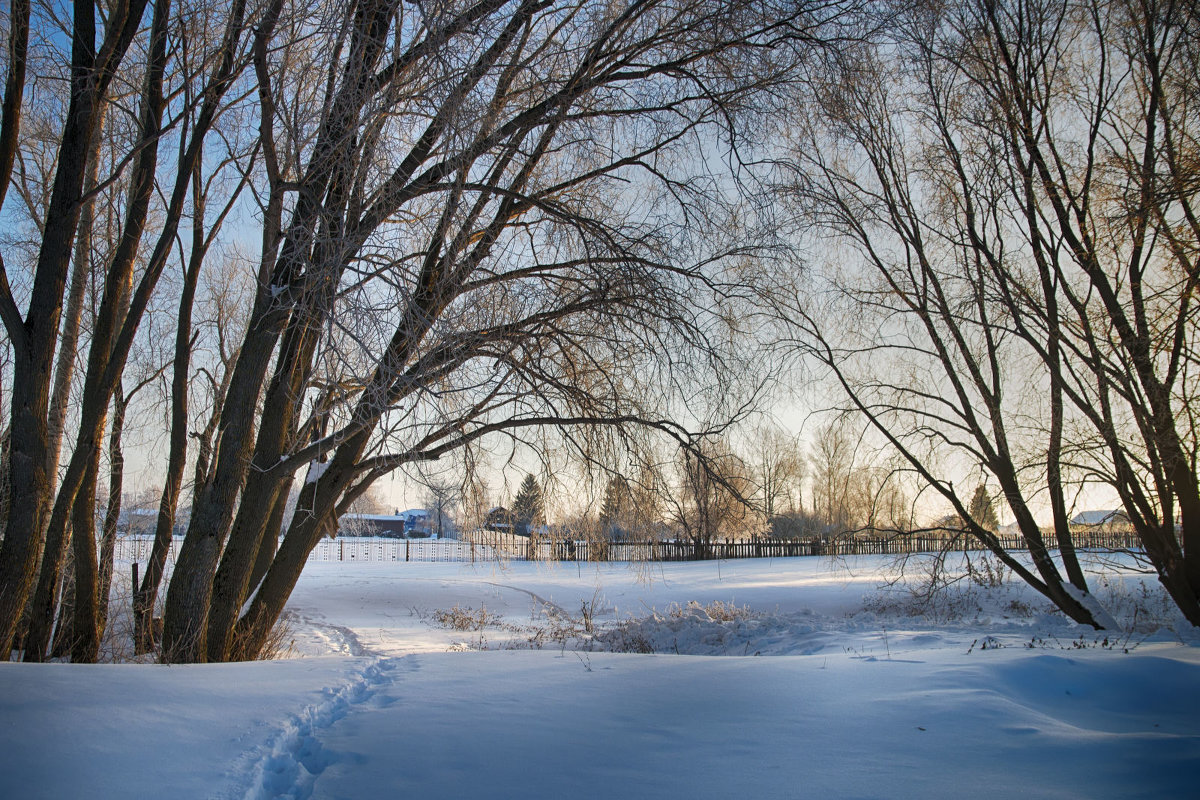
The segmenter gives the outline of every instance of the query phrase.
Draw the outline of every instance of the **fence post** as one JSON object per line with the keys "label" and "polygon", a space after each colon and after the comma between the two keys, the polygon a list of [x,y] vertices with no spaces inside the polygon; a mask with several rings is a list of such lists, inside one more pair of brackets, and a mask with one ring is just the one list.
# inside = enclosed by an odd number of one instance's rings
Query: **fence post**
{"label": "fence post", "polygon": [[405,539],[405,560],[406,562],[410,561],[410,550],[411,540]]}

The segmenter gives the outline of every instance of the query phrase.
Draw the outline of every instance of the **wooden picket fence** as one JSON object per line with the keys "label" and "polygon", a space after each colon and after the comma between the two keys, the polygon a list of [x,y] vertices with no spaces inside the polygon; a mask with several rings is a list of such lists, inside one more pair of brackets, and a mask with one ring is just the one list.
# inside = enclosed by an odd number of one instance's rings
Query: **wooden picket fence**
{"label": "wooden picket fence", "polygon": [[[929,535],[791,539],[727,540],[699,543],[678,540],[633,542],[622,542],[550,539],[481,530],[460,539],[400,539],[377,537],[343,537],[322,540],[308,557],[309,562],[395,562],[586,561],[593,562],[684,561],[821,556],[896,555],[938,552],[947,549],[976,552],[985,548],[972,538]],[[1100,550],[1138,550],[1141,546],[1133,532],[1078,532],[1073,538],[1077,548]],[[116,560],[136,562],[148,560],[153,537],[131,536],[117,538]],[[1004,548],[1016,551],[1028,549],[1020,536],[1000,536]],[[168,559],[173,565],[181,542],[174,541]]]}
{"label": "wooden picket fence", "polygon": [[[559,539],[555,540],[484,531],[456,540],[353,538],[345,537],[322,541],[310,556],[309,561],[440,561],[463,562],[500,561],[588,561],[592,562],[687,561],[723,559],[872,555],[895,555],[938,552],[948,548],[960,551],[978,551],[984,549],[974,538],[938,536],[845,537],[840,539],[752,540],[726,540],[703,543],[676,540],[672,541],[619,542]],[[1075,534],[1076,548],[1102,550],[1140,550],[1138,539],[1132,532],[1088,532]],[[1027,549],[1021,536],[1003,536],[999,539],[1006,549],[1017,551]]]}

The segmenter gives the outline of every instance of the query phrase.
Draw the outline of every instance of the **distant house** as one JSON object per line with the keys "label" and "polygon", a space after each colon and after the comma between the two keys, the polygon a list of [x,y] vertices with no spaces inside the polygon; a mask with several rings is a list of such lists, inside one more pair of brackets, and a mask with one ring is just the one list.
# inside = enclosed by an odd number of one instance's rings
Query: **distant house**
{"label": "distant house", "polygon": [[1129,527],[1130,521],[1127,514],[1122,510],[1090,510],[1077,513],[1070,521],[1070,525],[1082,528],[1112,530],[1117,529],[1122,530]]}
{"label": "distant house", "polygon": [[429,522],[429,513],[423,509],[411,509],[402,512],[398,510],[393,514],[346,514],[339,519],[339,535],[350,536],[375,536],[391,538],[428,538],[433,535]]}
{"label": "distant house", "polygon": [[430,513],[424,509],[410,509],[397,514],[405,520],[405,533],[410,538],[427,538],[433,533],[430,522]]}
{"label": "distant house", "polygon": [[516,532],[515,520],[512,512],[502,506],[497,506],[489,510],[485,519],[484,528],[486,530],[504,533],[512,533]]}

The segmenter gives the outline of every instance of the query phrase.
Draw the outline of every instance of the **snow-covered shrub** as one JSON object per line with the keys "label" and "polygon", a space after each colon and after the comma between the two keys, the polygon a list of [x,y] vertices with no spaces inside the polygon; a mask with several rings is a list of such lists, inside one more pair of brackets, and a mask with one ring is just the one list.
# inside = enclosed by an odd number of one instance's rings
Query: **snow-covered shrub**
{"label": "snow-covered shrub", "polygon": [[436,622],[443,627],[461,631],[478,631],[490,624],[494,624],[499,621],[499,617],[488,613],[483,605],[478,611],[470,607],[463,608],[456,604],[451,610],[436,610],[433,615]]}

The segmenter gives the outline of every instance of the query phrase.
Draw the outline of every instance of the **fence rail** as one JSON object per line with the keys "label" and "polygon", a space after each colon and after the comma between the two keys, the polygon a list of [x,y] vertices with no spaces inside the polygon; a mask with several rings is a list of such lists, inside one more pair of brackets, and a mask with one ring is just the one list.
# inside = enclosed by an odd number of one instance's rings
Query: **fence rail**
{"label": "fence rail", "polygon": [[[117,537],[115,541],[114,557],[117,562],[143,562],[149,560],[154,539],[154,535],[128,535]],[[182,542],[181,538],[176,537],[172,541],[168,552],[167,563],[173,565],[177,558]]]}
{"label": "fence rail", "polygon": [[[948,549],[960,551],[980,551],[986,548],[972,537],[927,536],[851,537],[832,539],[813,538],[790,540],[763,539],[755,540],[725,540],[709,542],[673,541],[623,542],[558,540],[545,542],[512,535],[497,534],[479,543],[493,549],[504,557],[520,560],[605,561],[668,561],[815,556],[896,555],[936,552]],[[1085,532],[1074,535],[1073,541],[1077,549],[1116,550],[1140,549],[1140,542],[1133,532]],[[1025,540],[1019,536],[998,536],[1004,549],[1018,551],[1028,549]]]}
{"label": "fence rail", "polygon": [[[322,540],[308,557],[309,562],[387,562],[410,561],[433,562],[536,561],[685,561],[727,559],[818,556],[897,555],[936,552],[947,549],[976,552],[985,548],[971,537],[907,536],[865,538],[729,541],[698,543],[687,541],[612,542],[600,541],[542,540],[509,534],[482,532],[459,540],[399,539],[375,537],[342,537]],[[1136,535],[1130,532],[1089,532],[1076,534],[1073,541],[1078,549],[1117,550],[1141,549]],[[144,561],[149,558],[153,537],[126,536],[116,541],[116,558],[120,561]],[[1004,548],[1017,551],[1028,549],[1021,536],[999,536]],[[168,559],[171,565],[177,559],[180,541],[173,541]]]}

